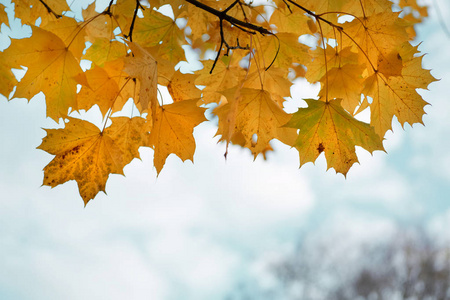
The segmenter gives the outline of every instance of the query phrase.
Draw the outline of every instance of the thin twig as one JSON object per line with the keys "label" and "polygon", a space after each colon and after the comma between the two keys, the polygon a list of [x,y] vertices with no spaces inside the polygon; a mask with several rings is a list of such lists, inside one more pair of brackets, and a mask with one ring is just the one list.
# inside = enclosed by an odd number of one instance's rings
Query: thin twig
{"label": "thin twig", "polygon": [[325,38],[323,34],[323,31],[322,26],[320,21],[321,20],[316,17],[316,21],[319,27],[322,37],[322,41],[324,57],[325,73],[326,84],[326,89],[325,91],[326,95],[325,99],[327,104],[329,102],[328,95],[329,84],[328,73],[328,65],[327,60],[326,47]]}
{"label": "thin twig", "polygon": [[49,13],[53,14],[56,18],[62,18],[62,15],[60,15],[53,11],[43,0],[39,0],[45,7]]}
{"label": "thin twig", "polygon": [[[328,13],[318,14],[316,14],[293,1],[294,0],[286,0],[307,13],[315,18],[317,22],[320,20],[325,23],[336,29],[342,34],[346,36],[360,49],[363,54],[367,59],[372,68],[376,74],[377,70],[374,65],[371,61],[366,52],[362,48],[348,33],[344,31],[344,28],[329,21],[321,16]],[[357,19],[362,23],[365,28],[365,24],[359,18],[355,17]],[[350,15],[352,14],[348,14],[346,15]]]}
{"label": "thin twig", "polygon": [[103,13],[103,14],[110,15],[111,15],[111,8],[113,4],[113,1],[115,0],[110,0],[110,2],[107,8]]}
{"label": "thin twig", "polygon": [[293,13],[290,6],[287,2],[288,1],[284,0],[283,1],[291,14]]}
{"label": "thin twig", "polygon": [[132,36],[136,19],[139,8],[145,9],[140,5],[140,4],[139,0],[136,0],[136,6],[135,8],[133,17],[132,22],[130,26],[129,34],[124,37],[128,38],[132,43]]}
{"label": "thin twig", "polygon": [[269,65],[265,70],[266,71],[272,66],[276,59],[279,53],[281,46],[280,40],[279,39],[277,35],[274,35],[278,42],[278,45],[277,50],[274,57],[272,61]]}
{"label": "thin twig", "polygon": [[225,41],[223,33],[223,21],[224,20],[220,19],[220,33],[221,39],[219,48],[215,59],[211,69],[209,73],[212,74],[213,69],[214,69],[217,62],[220,56],[220,55],[222,48],[223,45]]}
{"label": "thin twig", "polygon": [[236,46],[230,46],[225,38],[223,27],[223,22],[224,20],[228,22],[240,30],[248,34],[255,34],[257,32],[263,35],[273,35],[273,33],[263,27],[256,25],[252,23],[248,22],[244,12],[245,21],[240,20],[230,16],[227,13],[238,3],[243,11],[243,8],[240,0],[236,0],[224,10],[220,11],[213,8],[196,0],[185,0],[189,3],[205,11],[214,15],[219,18],[220,43],[219,48],[211,69],[210,74],[212,73],[221,54],[222,48],[225,44],[226,49],[226,53],[223,55],[227,56],[230,50],[240,49],[243,50],[250,50],[250,46],[240,46],[238,38],[237,40]]}
{"label": "thin twig", "polygon": [[310,10],[300,5],[292,0],[285,0],[297,7],[304,11],[315,18],[320,20],[329,25],[338,29],[339,30],[343,30],[343,28],[342,27],[335,24],[317,14],[316,14]]}

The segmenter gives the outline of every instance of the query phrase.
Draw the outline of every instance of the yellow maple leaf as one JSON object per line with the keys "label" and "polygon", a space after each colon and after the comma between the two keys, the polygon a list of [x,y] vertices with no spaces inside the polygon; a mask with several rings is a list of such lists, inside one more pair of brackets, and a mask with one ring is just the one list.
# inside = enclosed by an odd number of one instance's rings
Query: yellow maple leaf
{"label": "yellow maple leaf", "polygon": [[195,150],[195,141],[193,135],[193,131],[194,127],[206,120],[204,113],[205,109],[196,106],[197,100],[186,100],[158,107],[156,111],[154,120],[150,134],[149,143],[154,148],[154,165],[159,175],[163,167],[167,158],[171,153],[175,154],[183,161],[188,159],[193,161],[193,157]]}
{"label": "yellow maple leaf", "polygon": [[47,135],[38,148],[56,156],[44,169],[44,179],[43,184],[53,187],[74,179],[78,185],[80,194],[86,204],[101,191],[105,192],[105,187],[109,174],[123,174],[123,167],[134,158],[139,158],[138,147],[149,145],[145,119],[138,117],[131,118],[123,117],[112,118],[112,125],[103,132],[90,122],[69,117],[64,129],[46,129]]}
{"label": "yellow maple leaf", "polygon": [[[379,13],[363,19],[356,19],[351,22],[344,23],[342,26],[351,39],[344,35],[343,41],[341,45],[345,47],[350,46],[356,51],[364,51],[359,55],[366,57],[369,61],[367,62],[368,68],[376,66],[380,55],[386,56],[382,59],[389,61],[388,54],[408,40],[410,39],[406,31],[406,27],[402,22],[402,20],[398,17],[399,13],[391,12],[385,12],[383,13]],[[393,62],[394,66],[397,63]],[[395,55],[393,58],[396,59]]]}
{"label": "yellow maple leaf", "polygon": [[13,68],[14,64],[11,64],[11,62],[8,58],[7,56],[3,55],[3,53],[0,53],[0,94],[4,95],[8,99],[10,94],[13,90],[14,86],[16,86],[17,82],[17,80],[13,73],[11,69]]}
{"label": "yellow maple leaf", "polygon": [[[309,10],[319,14],[329,12],[337,12],[341,11],[342,6],[349,0],[317,0],[313,1],[307,0],[296,0],[296,2],[304,7],[308,8]],[[282,1],[277,0],[280,2]]]}
{"label": "yellow maple leaf", "polygon": [[352,114],[360,103],[361,97],[363,79],[362,74],[365,68],[360,65],[354,64],[345,64],[344,66],[330,69],[321,80],[322,86],[319,96],[325,99],[329,99],[338,98],[342,99],[341,106]]}
{"label": "yellow maple leaf", "polygon": [[410,8],[415,12],[417,12],[420,16],[420,18],[427,17],[428,15],[428,13],[427,6],[417,4],[417,0],[400,0],[398,4],[403,10],[405,7],[409,7]]}
{"label": "yellow maple leaf", "polygon": [[347,47],[339,51],[338,49],[327,45],[325,52],[324,49],[319,47],[312,51],[310,51],[310,56],[313,59],[304,65],[308,68],[306,72],[305,77],[310,83],[314,83],[322,79],[325,75],[327,71],[333,68],[338,68],[347,64],[358,64],[358,55],[351,51],[351,47]]}
{"label": "yellow maple leaf", "polygon": [[54,15],[50,14],[48,8],[50,8],[55,14],[60,15],[65,11],[69,11],[70,7],[68,6],[66,1],[56,0],[48,0],[44,1],[48,7],[45,6],[42,1],[36,0],[13,0],[15,7],[15,17],[21,19],[24,24],[34,25],[36,20],[41,17],[41,25],[45,25],[49,21],[56,20],[56,17]]}
{"label": "yellow maple leaf", "polygon": [[47,106],[47,115],[56,121],[61,117],[67,116],[69,108],[73,110],[77,110],[76,92],[77,88],[77,84],[87,85],[87,82],[78,62],[62,40],[51,32],[32,26],[33,32],[32,36],[26,39],[12,40],[11,46],[5,50],[3,54],[6,59],[9,59],[12,64],[19,66],[26,66],[28,69],[25,75],[17,85],[14,97],[30,99],[35,95],[41,91],[45,94]]}
{"label": "yellow maple leaf", "polygon": [[105,62],[114,60],[125,56],[127,52],[127,48],[125,44],[121,42],[108,39],[109,38],[96,38],[92,45],[86,50],[86,52],[82,58],[91,61],[95,64],[99,66],[103,66]]}
{"label": "yellow maple leaf", "polygon": [[91,3],[86,9],[82,10],[83,19],[85,20],[85,28],[87,35],[87,40],[94,42],[98,38],[105,38],[110,40],[115,37],[113,31],[116,27],[114,26],[110,16],[106,14],[99,14],[95,9],[96,3]]}
{"label": "yellow maple leaf", "polygon": [[[215,114],[219,117],[219,122],[220,126],[216,134],[217,135],[221,134],[221,141],[226,140],[226,145],[225,158],[227,158],[229,144],[232,143],[245,148],[246,140],[242,132],[236,130],[236,120],[239,104],[242,98],[241,93],[240,95],[241,89],[239,88],[233,88],[228,91],[230,97],[232,97],[233,102],[232,100],[229,104],[224,96],[225,100],[221,102],[219,107],[215,110]],[[228,107],[224,107],[226,104]]]}
{"label": "yellow maple leaf", "polygon": [[158,52],[161,56],[170,61],[176,63],[185,59],[184,50],[180,47],[185,40],[184,35],[174,20],[154,10],[145,10],[143,13],[143,18],[136,19],[136,23],[133,32],[133,41],[139,44],[143,47],[158,47]]}
{"label": "yellow maple leaf", "polygon": [[169,61],[162,56],[160,55],[159,50],[157,47],[145,47],[147,48],[143,48],[150,53],[157,62],[158,66],[158,84],[165,86],[167,86],[174,75],[175,71],[175,67],[177,64],[170,61]]}
{"label": "yellow maple leaf", "polygon": [[[296,3],[302,6],[310,11],[314,12],[318,15],[320,15],[322,19],[332,23],[336,24],[338,20],[338,12],[342,12],[342,6],[349,1],[345,0],[313,0],[315,1],[307,0],[295,0],[295,4]],[[325,26],[325,24],[321,21],[323,25],[318,28],[323,36],[329,36],[334,38],[334,29],[330,26]],[[329,12],[337,12],[335,13],[327,13]]]}
{"label": "yellow maple leaf", "polygon": [[134,13],[136,4],[136,0],[120,0],[122,1],[117,1],[117,3],[112,6],[113,18],[117,23],[119,26],[122,32],[122,34],[126,35],[129,33],[128,30],[132,21],[132,20]]}
{"label": "yellow maple leaf", "polygon": [[266,68],[273,62],[273,66],[281,68],[287,68],[291,67],[293,63],[299,63],[304,65],[309,62],[308,47],[305,45],[298,42],[298,35],[290,33],[279,33],[275,36],[267,36],[262,38],[260,43],[261,47],[259,48],[260,54],[257,51],[256,57],[260,60],[261,64],[260,65]]}
{"label": "yellow maple leaf", "polygon": [[377,68],[377,72],[379,72],[383,74],[383,75],[387,77],[392,76],[400,76],[402,72],[403,65],[403,61],[402,58],[397,50],[394,50],[388,53],[382,53],[382,54],[378,56]]}
{"label": "yellow maple leaf", "polygon": [[196,99],[200,99],[201,95],[201,91],[195,86],[195,80],[200,75],[196,74],[182,74],[179,70],[174,73],[167,86],[169,92],[174,102],[177,102],[185,100]]}
{"label": "yellow maple leaf", "polygon": [[284,101],[285,101],[284,97],[290,97],[291,95],[290,89],[293,83],[287,79],[288,74],[288,70],[275,67],[272,67],[267,70],[263,71],[256,68],[254,63],[252,66],[246,79],[244,83],[244,87],[253,88],[257,89],[258,88],[263,89],[269,92],[279,105],[282,106]]}
{"label": "yellow maple leaf", "polygon": [[106,128],[104,133],[113,139],[116,146],[118,146],[122,153],[122,161],[123,165],[127,165],[129,163],[135,158],[140,158],[138,150],[140,146],[149,146],[149,140],[148,125],[146,119],[139,117],[127,118],[129,117],[111,117],[112,125]]}
{"label": "yellow maple leaf", "polygon": [[140,85],[139,100],[135,99],[136,104],[140,104],[140,111],[143,112],[150,108],[153,113],[156,109],[157,103],[157,80],[158,75],[157,68],[157,63],[151,54],[138,44],[130,42],[128,44],[134,56],[125,58],[125,66],[124,71],[130,75],[136,78],[140,81]]}
{"label": "yellow maple leaf", "polygon": [[[105,116],[110,108],[113,112],[120,111],[126,102],[133,94],[128,93],[131,84],[130,79],[124,78],[128,75],[123,72],[124,61],[120,59],[118,60],[106,62],[104,68],[97,66],[85,72],[85,73],[89,86],[82,86],[77,98],[78,102],[78,108],[88,110],[94,105],[98,105],[103,115]],[[130,88],[134,90],[134,86]]]}
{"label": "yellow maple leaf", "polygon": [[216,64],[212,74],[210,74],[210,69],[211,71],[214,62],[210,60],[203,62],[204,68],[194,73],[199,75],[195,83],[198,85],[204,85],[205,87],[202,91],[202,99],[204,104],[213,103],[219,103],[222,96],[221,92],[232,88],[238,85],[239,80],[244,73],[242,69],[234,65],[229,65],[226,57],[217,61],[217,64]]}
{"label": "yellow maple leaf", "polygon": [[270,18],[270,23],[275,24],[278,32],[282,32],[293,33],[299,36],[303,34],[309,34],[310,32],[307,26],[307,22],[311,19],[303,13],[294,13],[286,7],[282,7],[284,8],[275,9],[273,13]]}
{"label": "yellow maple leaf", "polygon": [[85,39],[86,35],[85,31],[84,26],[80,25],[77,21],[72,18],[63,16],[63,17],[50,21],[44,25],[39,26],[43,29],[57,36],[61,39],[77,60],[80,60],[81,57],[85,48]]}
{"label": "yellow maple leaf", "polygon": [[3,23],[8,26],[9,26],[9,22],[7,13],[5,9],[6,7],[2,4],[0,4],[0,26]]}
{"label": "yellow maple leaf", "polygon": [[375,14],[380,13],[391,11],[392,2],[388,0],[351,0],[349,1],[345,1],[342,10],[349,14],[351,14],[360,17],[368,17]]}
{"label": "yellow maple leaf", "polygon": [[[186,2],[183,0],[148,0],[152,8],[158,8],[165,5],[170,5],[175,17],[176,18],[186,10]],[[225,0],[227,1],[219,1],[222,2],[226,2],[230,0]]]}
{"label": "yellow maple leaf", "polygon": [[431,75],[430,70],[422,69],[422,63],[423,55],[419,56],[417,54],[419,53],[418,46],[413,46],[409,43],[404,43],[399,51],[399,55],[400,55],[402,59],[403,65],[401,73],[402,78],[411,86],[415,88],[427,89],[428,85],[437,80]]}
{"label": "yellow maple leaf", "polygon": [[314,162],[321,153],[325,153],[328,168],[334,168],[336,172],[341,173],[345,176],[352,165],[358,161],[355,151],[355,146],[360,146],[371,153],[375,150],[384,150],[381,139],[370,125],[357,120],[344,110],[340,104],[340,99],[327,102],[310,99],[305,99],[308,105],[308,108],[300,108],[292,117],[292,118],[285,126],[292,128],[301,129],[294,147],[299,151],[301,165],[310,162]]}
{"label": "yellow maple leaf", "polygon": [[97,193],[101,191],[105,192],[105,187],[109,174],[113,173],[118,174],[123,174],[123,163],[121,150],[115,143],[112,138],[102,132],[93,124],[83,120],[70,118],[64,129],[47,129],[47,136],[43,139],[42,143],[38,148],[56,156],[44,169],[44,179],[43,184],[53,187],[70,180],[76,180],[77,182],[80,194],[86,204],[95,197]]}
{"label": "yellow maple leaf", "polygon": [[211,22],[215,21],[218,18],[192,5],[188,5],[187,10],[185,14],[188,18],[187,26],[189,26],[191,30],[191,35],[194,40],[200,39],[205,31],[206,33]]}
{"label": "yellow maple leaf", "polygon": [[417,92],[415,87],[408,84],[403,77],[395,76],[387,78],[380,74],[374,74],[366,79],[363,93],[373,99],[373,101],[370,106],[371,110],[371,125],[374,126],[375,130],[380,136],[384,136],[385,132],[391,129],[392,119],[394,114],[402,125],[406,123],[412,124],[417,123],[423,124],[422,117],[425,113],[424,106],[428,104]]}
{"label": "yellow maple leaf", "polygon": [[[272,98],[270,94],[264,90],[258,89],[242,88],[236,95],[236,89],[231,89],[223,92],[227,99],[228,103],[216,109],[215,112],[219,117],[219,127],[216,135],[222,135],[222,140],[227,140],[235,132],[241,132],[245,141],[244,146],[250,149],[256,155],[264,150],[272,139],[276,138],[283,140],[283,135],[289,135],[290,130],[281,127],[290,119],[290,115],[285,112]],[[228,128],[234,124],[234,128]],[[229,115],[230,109],[232,116]],[[231,122],[228,120],[235,119]],[[237,101],[237,105],[233,103]]]}

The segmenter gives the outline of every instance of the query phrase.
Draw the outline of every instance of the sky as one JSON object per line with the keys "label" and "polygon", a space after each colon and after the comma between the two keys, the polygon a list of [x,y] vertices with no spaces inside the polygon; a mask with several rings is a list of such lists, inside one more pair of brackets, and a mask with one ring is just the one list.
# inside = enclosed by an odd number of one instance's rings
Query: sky
{"label": "sky", "polygon": [[[429,85],[429,91],[419,91],[430,105],[426,106],[425,125],[401,126],[395,122],[384,143],[387,153],[377,151],[372,155],[358,148],[359,164],[355,164],[345,178],[326,168],[325,160],[322,155],[315,164],[309,163],[299,169],[298,152],[284,145],[274,143],[275,153],[269,153],[267,161],[253,158],[247,151],[232,147],[225,162],[223,155],[226,147],[213,138],[216,130],[212,124],[203,123],[195,129],[197,147],[194,162],[184,162],[172,155],[158,177],[152,164],[153,150],[141,149],[141,161],[136,159],[124,169],[125,176],[111,174],[106,187],[107,195],[101,193],[85,207],[73,181],[52,189],[42,185],[44,167],[53,157],[37,148],[45,135],[43,128],[55,127],[55,123],[45,117],[45,101],[40,95],[31,100],[0,98],[0,299],[119,299],[186,300],[221,299],[243,278],[261,271],[261,265],[267,258],[295,247],[301,236],[314,235],[336,240],[352,237],[357,240],[373,240],[383,236],[398,225],[423,224],[436,238],[450,241],[450,125],[450,109],[448,88],[450,84],[450,37],[446,36],[439,23],[435,8],[431,8],[429,19],[418,28],[421,51],[425,53],[424,64],[439,81]],[[291,92],[296,99],[309,96],[316,91],[313,87],[298,83]],[[450,19],[450,3],[436,0],[445,19]],[[1,49],[10,42],[4,33],[0,36]]]}

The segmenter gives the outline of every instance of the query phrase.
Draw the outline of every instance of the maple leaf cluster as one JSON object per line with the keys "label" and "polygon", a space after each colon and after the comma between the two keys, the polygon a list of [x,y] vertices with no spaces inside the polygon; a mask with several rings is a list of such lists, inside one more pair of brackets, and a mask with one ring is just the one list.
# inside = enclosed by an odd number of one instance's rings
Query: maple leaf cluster
{"label": "maple leaf cluster", "polygon": [[[159,174],[169,154],[173,153],[183,160],[192,160],[195,151],[194,128],[205,120],[205,110],[210,108],[217,118],[219,140],[248,148],[255,157],[272,150],[270,143],[274,138],[298,150],[301,164],[314,161],[324,151],[328,166],[345,175],[357,159],[354,146],[360,146],[370,152],[383,149],[382,141],[395,116],[401,124],[421,123],[426,103],[416,89],[426,89],[434,79],[428,70],[422,69],[422,54],[411,43],[415,36],[414,26],[426,16],[426,8],[418,5],[415,0],[401,0],[394,3],[388,0],[279,0],[254,2],[243,0],[148,0],[112,0],[104,7],[94,2],[77,15],[63,0],[14,0],[14,17],[31,27],[31,37],[22,39],[12,39],[10,47],[0,53],[0,93],[8,98],[31,98],[41,92],[45,95],[48,117],[58,122],[62,119],[66,123],[64,129],[47,129],[47,134],[39,148],[56,156],[44,169],[44,184],[52,187],[75,179],[85,204],[100,191],[104,191],[109,174],[123,174],[123,168],[135,158],[139,158],[139,147],[148,147],[154,149],[154,166]],[[284,110],[285,101],[298,97],[291,94],[291,86],[299,77],[321,86],[316,99],[304,99],[307,105],[292,115]],[[91,122],[75,117],[95,106],[102,112],[104,125],[101,130]],[[189,58],[201,61],[203,68],[190,74],[181,73],[179,63],[187,60],[186,52]],[[134,101],[133,112],[126,112],[129,117],[116,116],[128,101]],[[370,122],[359,121],[355,116],[366,109],[370,109]],[[4,8],[0,13],[0,23],[9,24]],[[167,87],[171,99],[158,93],[161,86]],[[13,69],[27,70],[19,81]]]}

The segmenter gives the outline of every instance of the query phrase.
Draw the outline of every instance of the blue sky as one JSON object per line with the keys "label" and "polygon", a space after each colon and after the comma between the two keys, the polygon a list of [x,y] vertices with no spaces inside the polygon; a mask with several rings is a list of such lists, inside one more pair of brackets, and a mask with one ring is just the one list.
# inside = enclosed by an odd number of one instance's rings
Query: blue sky
{"label": "blue sky", "polygon": [[[448,88],[450,84],[450,39],[441,30],[435,11],[431,8],[429,20],[419,28],[419,40],[424,40],[419,49],[426,54],[424,63],[440,81],[430,85],[429,90],[420,92],[431,105],[426,107],[425,125],[404,126],[394,125],[394,133],[389,132],[384,143],[388,154],[377,151],[373,156],[363,150],[357,151],[362,164],[353,166],[345,179],[330,169],[327,173],[324,157],[320,157],[316,164],[306,164],[300,170],[297,151],[276,143],[276,152],[269,155],[268,161],[254,160],[246,151],[232,148],[227,161],[223,160],[224,146],[213,139],[216,129],[206,122],[196,129],[197,151],[193,163],[183,163],[176,157],[170,156],[159,178],[152,164],[153,154],[148,148],[141,151],[142,161],[135,160],[124,169],[126,177],[112,174],[106,186],[108,195],[100,194],[85,208],[73,181],[54,188],[42,187],[43,168],[53,157],[37,148],[45,134],[43,129],[55,126],[53,121],[45,118],[44,98],[38,96],[28,103],[23,98],[10,101],[0,97],[0,215],[0,299],[120,299],[185,300],[220,299],[241,278],[259,271],[262,262],[277,253],[282,253],[295,246],[299,236],[315,234],[329,240],[352,236],[357,240],[378,238],[399,224],[422,222],[438,238],[449,241],[450,208],[450,104]],[[299,84],[292,91],[297,99],[310,96],[314,88]],[[439,5],[444,18],[450,16],[450,3],[440,0]],[[0,39],[2,47],[9,42],[3,34]]]}

